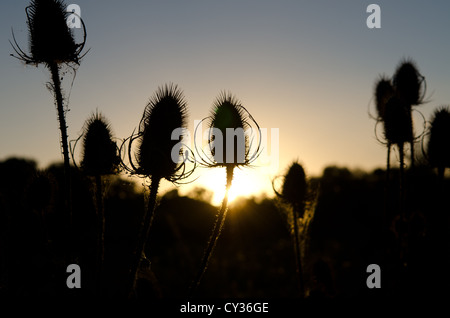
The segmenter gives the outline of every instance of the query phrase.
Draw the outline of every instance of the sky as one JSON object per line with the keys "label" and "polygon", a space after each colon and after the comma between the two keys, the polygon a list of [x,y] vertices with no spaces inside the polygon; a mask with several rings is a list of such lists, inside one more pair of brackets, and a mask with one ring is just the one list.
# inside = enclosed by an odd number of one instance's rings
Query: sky
{"label": "sky", "polygon": [[[250,168],[237,171],[233,186],[235,196],[263,192],[272,197],[271,182],[277,176],[282,175],[294,160],[299,160],[309,176],[319,176],[325,167],[333,165],[369,171],[385,165],[386,148],[377,142],[374,133],[375,121],[369,117],[369,111],[374,112],[373,95],[374,83],[381,74],[391,77],[400,61],[406,58],[413,58],[427,83],[427,103],[417,107],[427,120],[438,106],[450,104],[450,43],[448,39],[450,3],[446,1],[299,1],[232,0],[101,1],[74,0],[65,4],[78,4],[87,29],[86,48],[90,49],[77,68],[75,79],[71,72],[64,76],[63,85],[70,104],[67,116],[69,140],[77,139],[88,116],[98,109],[109,121],[118,140],[128,137],[138,125],[145,106],[157,88],[166,83],[175,83],[183,90],[188,106],[188,129],[194,134],[194,121],[208,117],[215,98],[224,90],[234,93],[268,135],[268,142],[264,144],[265,155]],[[15,156],[35,159],[41,168],[62,160],[59,142],[60,136],[53,96],[46,86],[50,79],[49,71],[42,66],[27,66],[9,55],[14,52],[8,40],[12,40],[11,29],[24,52],[28,50],[28,34],[24,9],[30,1],[7,0],[0,2],[0,160]],[[225,185],[225,172],[221,169],[198,168],[194,174],[195,181],[178,189],[184,193],[196,186],[203,186],[214,191],[216,204]],[[381,29],[368,29],[366,22],[369,14],[365,11],[371,2],[380,6]],[[424,120],[415,112],[415,132],[420,133]],[[272,140],[272,132],[278,132],[278,139]],[[163,186],[169,190],[174,187],[168,183]],[[75,29],[75,35],[80,38],[80,30]]]}

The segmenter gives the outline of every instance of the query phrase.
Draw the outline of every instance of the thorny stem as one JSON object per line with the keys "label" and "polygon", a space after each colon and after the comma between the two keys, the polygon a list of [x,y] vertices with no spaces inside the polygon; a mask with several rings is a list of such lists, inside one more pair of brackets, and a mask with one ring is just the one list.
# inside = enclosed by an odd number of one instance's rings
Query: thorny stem
{"label": "thorny stem", "polygon": [[134,257],[130,272],[128,296],[132,298],[135,287],[137,279],[137,275],[141,260],[149,234],[151,225],[153,220],[155,207],[156,205],[156,200],[160,182],[161,181],[161,177],[152,176],[151,179],[150,192],[147,210],[144,220],[144,222],[140,237],[139,237],[136,251]]}
{"label": "thorny stem", "polygon": [[233,177],[234,165],[230,165],[226,167],[227,178],[226,181],[226,189],[222,204],[217,216],[211,236],[206,249],[205,250],[203,258],[201,262],[200,268],[198,272],[189,289],[188,294],[189,298],[193,296],[195,292],[198,287],[203,276],[206,271],[209,262],[213,251],[216,245],[217,241],[219,237],[225,221],[228,208],[228,201],[229,191],[231,187]]}
{"label": "thorny stem", "polygon": [[59,68],[57,62],[50,62],[46,65],[50,70],[51,73],[54,91],[57,107],[59,126],[61,133],[61,141],[62,149],[64,160],[64,200],[65,208],[68,220],[69,234],[72,230],[72,213],[71,190],[70,162],[69,156],[67,127],[66,123],[64,110],[63,105],[63,98],[61,88],[61,83],[59,73]]}
{"label": "thorny stem", "polygon": [[[412,111],[410,111],[411,121],[411,137],[410,146],[411,164],[411,168],[414,168],[415,166],[415,159],[414,142],[414,135],[413,124]],[[409,108],[410,109],[412,108],[412,104]]]}
{"label": "thorny stem", "polygon": [[399,193],[400,191],[399,199],[400,197],[399,204],[399,208],[402,219],[405,219],[404,195],[404,177],[405,179],[404,172],[404,145],[405,144],[401,143],[397,146],[399,147],[400,161],[400,174]]}
{"label": "thorny stem", "polygon": [[407,264],[407,236],[408,234],[406,229],[407,225],[407,217],[405,207],[405,183],[404,160],[404,144],[399,142],[398,148],[399,146],[400,162],[400,170],[399,193],[399,208],[402,226],[401,227],[400,239],[401,251],[402,254],[401,257],[403,260],[404,264]]}
{"label": "thorny stem", "polygon": [[388,142],[387,147],[387,154],[386,171],[385,190],[385,200],[384,209],[383,222],[386,223],[387,221],[388,210],[390,198],[390,185],[389,187],[390,181],[390,160],[391,148],[392,146],[390,142]]}
{"label": "thorny stem", "polygon": [[293,205],[293,218],[294,232],[295,250],[296,258],[297,272],[299,281],[300,297],[304,298],[304,281],[303,276],[302,259],[300,243],[299,230],[298,222],[299,220],[300,211],[301,207],[297,205]]}

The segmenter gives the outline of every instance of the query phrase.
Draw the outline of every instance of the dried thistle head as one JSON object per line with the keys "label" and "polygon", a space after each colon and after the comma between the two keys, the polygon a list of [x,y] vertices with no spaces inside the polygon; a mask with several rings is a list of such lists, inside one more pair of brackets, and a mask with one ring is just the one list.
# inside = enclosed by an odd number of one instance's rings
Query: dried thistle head
{"label": "dried thistle head", "polygon": [[[182,141],[183,135],[181,134],[176,138],[172,138],[172,133],[177,129],[183,129],[186,125],[187,109],[185,100],[182,92],[177,85],[169,84],[158,88],[155,94],[150,99],[145,109],[140,124],[138,133],[130,138],[129,151],[134,140],[138,140],[138,149],[136,155],[137,166],[133,165],[131,158],[132,172],[144,176],[151,176],[164,178],[170,181],[175,181],[186,177],[184,168],[184,162],[180,165],[172,159],[172,150]],[[182,148],[180,148],[180,155],[182,152]]]}
{"label": "dried thistle head", "polygon": [[441,107],[434,112],[433,117],[431,122],[430,135],[427,147],[427,154],[430,165],[440,168],[450,168],[450,111],[449,107]]}
{"label": "dried thistle head", "polygon": [[392,144],[396,144],[400,145],[408,142],[412,142],[413,138],[412,131],[412,127],[411,110],[409,105],[401,99],[396,96],[390,98],[386,104],[385,110],[384,121],[384,131],[385,137],[388,142]]}
{"label": "dried thistle head", "polygon": [[384,117],[385,109],[387,101],[394,95],[394,89],[392,85],[390,80],[383,76],[376,81],[375,88],[374,97],[375,95],[376,107],[379,121],[380,119],[381,121]]}
{"label": "dried thistle head", "polygon": [[117,146],[113,139],[110,125],[104,116],[97,112],[85,122],[83,137],[83,158],[81,164],[81,168],[86,174],[91,176],[113,174],[117,172],[119,167],[120,161]]}
{"label": "dried thistle head", "polygon": [[19,58],[27,64],[36,64],[43,63],[47,64],[54,63],[74,63],[78,64],[81,57],[81,51],[83,50],[86,39],[86,32],[83,20],[80,19],[83,25],[84,33],[84,38],[83,42],[79,44],[75,43],[73,32],[67,25],[67,19],[70,13],[65,10],[66,6],[61,0],[31,0],[30,5],[25,9],[28,20],[29,40],[30,54],[25,53],[18,45],[13,34],[14,45],[10,42]]}
{"label": "dried thistle head", "polygon": [[256,127],[259,134],[259,126],[247,110],[243,107],[238,99],[230,93],[225,92],[221,92],[214,102],[211,114],[208,118],[209,120],[208,124],[209,134],[208,144],[212,157],[207,158],[201,157],[205,165],[211,167],[220,166],[229,167],[236,167],[248,165],[258,156],[259,149],[258,145],[254,154],[250,155],[251,147],[251,143],[247,129],[252,128],[252,124]]}
{"label": "dried thistle head", "polygon": [[409,105],[417,105],[423,103],[424,87],[424,77],[420,74],[416,65],[412,60],[405,60],[400,63],[397,68],[393,78],[393,82],[396,93],[400,99]]}

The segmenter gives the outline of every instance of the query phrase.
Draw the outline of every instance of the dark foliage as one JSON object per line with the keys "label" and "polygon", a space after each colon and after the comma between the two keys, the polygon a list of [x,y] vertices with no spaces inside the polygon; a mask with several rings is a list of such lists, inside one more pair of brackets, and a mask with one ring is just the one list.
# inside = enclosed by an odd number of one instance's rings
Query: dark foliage
{"label": "dark foliage", "polygon": [[[326,168],[321,178],[311,178],[311,184],[320,183],[320,193],[312,226],[309,252],[304,265],[305,276],[309,297],[381,297],[449,295],[442,287],[449,283],[448,267],[450,263],[448,252],[449,215],[450,201],[439,194],[436,174],[429,168],[418,166],[414,172],[414,179],[406,173],[409,218],[407,267],[400,261],[398,239],[399,228],[397,202],[398,188],[394,181],[386,199],[390,200],[389,209],[383,218],[385,170],[358,172],[336,167]],[[0,221],[0,269],[0,292],[1,296],[48,297],[95,297],[96,221],[95,210],[87,179],[73,169],[73,206],[75,231],[70,238],[65,232],[61,186],[63,182],[63,168],[60,164],[49,167],[45,173],[54,180],[51,203],[41,215],[35,208],[46,204],[29,204],[33,197],[28,194],[36,181],[36,166],[33,161],[11,159],[0,162]],[[295,283],[295,265],[289,227],[285,214],[281,213],[272,199],[240,199],[231,204],[222,234],[197,295],[207,297],[297,297],[299,292]],[[162,197],[156,211],[153,227],[146,249],[146,255],[152,266],[140,270],[137,294],[144,299],[159,297],[185,297],[190,282],[197,268],[216,213],[216,208],[207,203],[171,192]],[[111,183],[105,202],[106,221],[104,297],[124,297],[126,293],[129,266],[137,240],[136,233],[143,217],[144,199],[131,182],[117,177]],[[67,290],[64,255],[70,243],[82,269],[82,288],[78,290]],[[367,277],[366,268],[372,262],[382,267],[382,289],[368,290],[365,283]],[[442,191],[450,192],[450,182],[445,178]],[[399,172],[395,168],[391,173],[395,176]]]}

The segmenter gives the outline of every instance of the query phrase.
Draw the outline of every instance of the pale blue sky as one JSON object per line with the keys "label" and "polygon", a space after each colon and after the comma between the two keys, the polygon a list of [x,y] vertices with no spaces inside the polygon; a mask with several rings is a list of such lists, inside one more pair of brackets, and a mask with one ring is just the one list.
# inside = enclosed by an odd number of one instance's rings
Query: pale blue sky
{"label": "pale blue sky", "polygon": [[[268,189],[272,177],[282,172],[292,160],[299,159],[310,174],[320,174],[324,167],[331,164],[368,169],[384,166],[386,151],[373,137],[374,122],[367,114],[375,79],[381,74],[392,75],[401,58],[412,57],[427,80],[429,103],[419,108],[427,118],[437,106],[450,103],[450,43],[448,33],[450,29],[450,3],[446,1],[266,1],[259,0],[220,1],[97,1],[73,0],[79,6],[88,31],[87,47],[91,49],[79,66],[70,97],[70,111],[67,116],[69,139],[78,137],[85,120],[93,110],[99,109],[110,121],[117,138],[127,137],[138,124],[147,101],[157,87],[167,82],[174,82],[184,90],[189,109],[189,127],[192,131],[194,119],[201,119],[208,115],[213,101],[221,90],[229,90],[237,96],[263,128],[280,128],[279,168],[271,166],[253,169],[251,173],[261,189]],[[8,55],[13,52],[9,42],[12,27],[23,50],[28,51],[28,37],[24,9],[30,1],[7,0],[0,3],[0,161],[14,155],[35,158],[41,167],[62,159],[59,148],[59,134],[52,94],[44,86],[49,80],[49,72],[43,67],[26,66]],[[366,25],[366,8],[372,2],[381,6],[381,29],[368,29]],[[207,185],[212,175],[208,170],[200,169],[198,183]],[[72,79],[67,75],[63,83],[67,93]]]}

